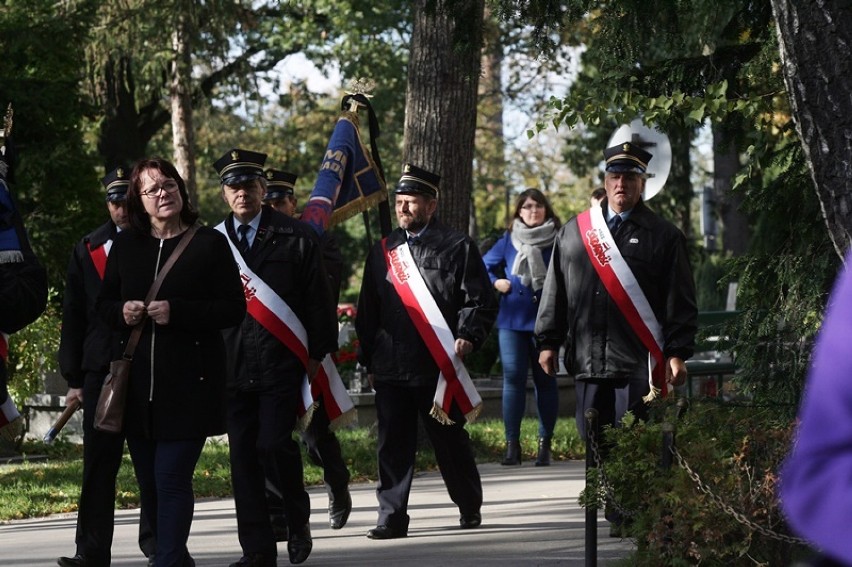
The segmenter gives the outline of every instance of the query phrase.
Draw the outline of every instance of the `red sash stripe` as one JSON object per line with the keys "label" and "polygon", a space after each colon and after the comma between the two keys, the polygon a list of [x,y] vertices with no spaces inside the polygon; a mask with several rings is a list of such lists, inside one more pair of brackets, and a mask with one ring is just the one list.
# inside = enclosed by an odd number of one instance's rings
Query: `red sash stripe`
{"label": "red sash stripe", "polygon": [[577,224],[582,241],[592,264],[610,296],[634,332],[653,357],[656,363],[652,373],[653,382],[661,391],[664,397],[667,392],[667,386],[665,378],[665,365],[663,353],[653,335],[639,313],[632,299],[627,292],[611,266],[608,254],[609,248],[601,241],[597,232],[592,226],[590,210],[586,210],[577,216]]}

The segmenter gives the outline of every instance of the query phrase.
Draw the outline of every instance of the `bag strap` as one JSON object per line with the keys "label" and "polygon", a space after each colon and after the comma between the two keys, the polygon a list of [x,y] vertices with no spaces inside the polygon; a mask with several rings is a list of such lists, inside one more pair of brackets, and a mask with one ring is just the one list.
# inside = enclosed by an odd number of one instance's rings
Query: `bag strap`
{"label": "bag strap", "polygon": [[[198,229],[198,225],[196,223],[186,231],[174,251],[169,257],[151,286],[145,298],[145,304],[148,305],[156,296],[165,277],[194,236]],[[135,325],[129,337],[123,356],[124,359],[131,360],[140,339],[142,330],[146,317],[143,317],[140,322]]]}

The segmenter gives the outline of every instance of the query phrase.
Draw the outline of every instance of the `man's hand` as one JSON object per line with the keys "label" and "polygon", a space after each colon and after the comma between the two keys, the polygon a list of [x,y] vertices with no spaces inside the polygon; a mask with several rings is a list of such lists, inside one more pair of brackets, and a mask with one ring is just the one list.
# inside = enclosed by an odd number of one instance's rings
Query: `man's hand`
{"label": "man's hand", "polygon": [[553,350],[541,350],[539,356],[539,364],[548,376],[556,376],[556,363],[557,351]]}
{"label": "man's hand", "polygon": [[464,339],[458,338],[454,344],[454,348],[455,352],[458,356],[462,357],[472,352],[473,348],[473,343]]}
{"label": "man's hand", "polygon": [[70,407],[76,400],[82,407],[83,401],[83,388],[69,388],[66,397],[65,404],[66,402],[66,407]]}
{"label": "man's hand", "polygon": [[686,381],[688,372],[684,360],[678,357],[671,357],[667,360],[666,369],[666,381],[673,386],[682,386]]}

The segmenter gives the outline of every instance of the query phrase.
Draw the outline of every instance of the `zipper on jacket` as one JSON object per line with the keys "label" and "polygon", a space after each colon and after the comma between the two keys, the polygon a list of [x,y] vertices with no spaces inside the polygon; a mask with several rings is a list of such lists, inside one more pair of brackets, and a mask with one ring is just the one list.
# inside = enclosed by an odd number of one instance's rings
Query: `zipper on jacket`
{"label": "zipper on jacket", "polygon": [[[152,329],[151,337],[150,360],[150,375],[149,402],[153,402],[154,384],[154,355],[156,332],[156,326],[152,319],[151,323]],[[161,237],[159,246],[157,259],[155,265],[154,281],[158,278],[161,257],[164,241]]]}

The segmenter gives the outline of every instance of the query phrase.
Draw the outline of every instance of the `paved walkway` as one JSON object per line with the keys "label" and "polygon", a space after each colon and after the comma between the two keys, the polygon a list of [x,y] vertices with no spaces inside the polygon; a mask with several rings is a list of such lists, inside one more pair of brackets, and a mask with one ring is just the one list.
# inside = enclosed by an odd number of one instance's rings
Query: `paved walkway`
{"label": "paved walkway", "polygon": [[[484,488],[483,525],[477,530],[461,530],[458,526],[458,511],[449,499],[439,474],[425,473],[415,478],[409,508],[411,519],[408,538],[376,542],[365,537],[367,530],[375,526],[377,511],[375,485],[371,483],[352,485],[353,512],[345,528],[334,532],[327,525],[327,495],[322,487],[311,488],[314,551],[304,565],[356,566],[361,565],[398,566],[408,563],[418,566],[525,565],[584,565],[584,511],[576,502],[584,483],[584,469],[581,461],[569,461],[536,468],[529,462],[520,467],[503,467],[498,464],[480,465]],[[73,554],[76,514],[0,524],[0,563],[6,567],[55,565],[57,556]],[[240,557],[233,499],[217,499],[197,502],[189,548],[199,567],[226,566]],[[112,565],[125,566],[146,564],[135,543],[138,510],[117,511]],[[629,556],[634,547],[630,541],[609,538],[606,524],[599,513],[598,565],[610,565]],[[279,566],[289,565],[285,543],[279,546]]]}

